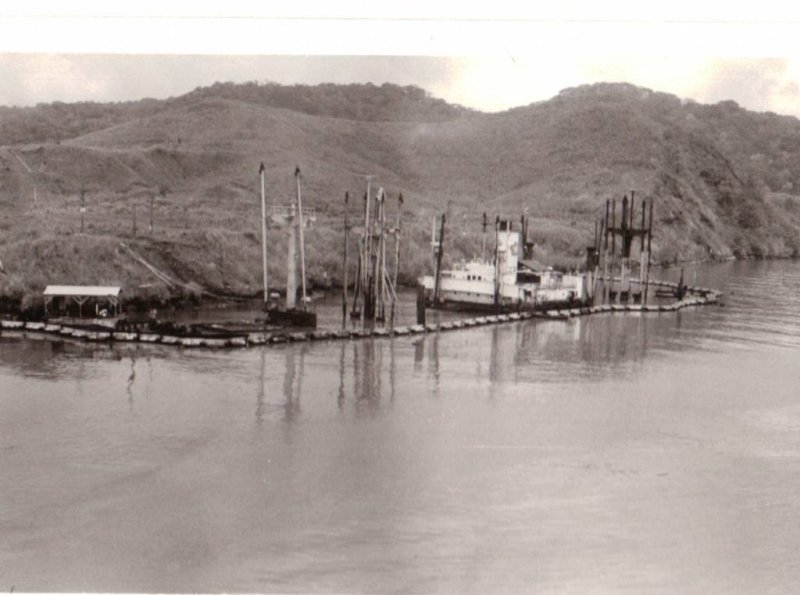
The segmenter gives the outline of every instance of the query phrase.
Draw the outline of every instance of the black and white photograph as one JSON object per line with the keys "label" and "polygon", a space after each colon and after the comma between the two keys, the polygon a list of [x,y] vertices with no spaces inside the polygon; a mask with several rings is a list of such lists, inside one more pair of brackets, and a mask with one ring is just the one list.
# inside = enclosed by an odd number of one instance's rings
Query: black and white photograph
{"label": "black and white photograph", "polygon": [[465,5],[414,1],[392,6],[352,2],[269,6],[244,0],[171,4],[147,0],[129,5],[97,2],[9,2],[0,7],[0,593],[795,594],[800,576],[800,9],[776,2],[641,7],[635,2]]}

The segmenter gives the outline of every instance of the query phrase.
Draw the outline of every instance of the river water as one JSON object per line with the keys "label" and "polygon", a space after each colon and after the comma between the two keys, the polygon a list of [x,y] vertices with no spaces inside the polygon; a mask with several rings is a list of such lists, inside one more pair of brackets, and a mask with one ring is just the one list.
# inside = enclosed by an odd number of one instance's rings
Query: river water
{"label": "river water", "polygon": [[608,314],[565,321],[536,320],[419,337],[287,345],[231,351],[192,351],[147,345],[97,346],[50,341],[6,332],[0,340],[0,590],[31,591],[240,592],[791,593],[800,585],[800,262],[747,262],[702,267],[688,271],[686,280],[725,291],[724,304],[672,313]]}

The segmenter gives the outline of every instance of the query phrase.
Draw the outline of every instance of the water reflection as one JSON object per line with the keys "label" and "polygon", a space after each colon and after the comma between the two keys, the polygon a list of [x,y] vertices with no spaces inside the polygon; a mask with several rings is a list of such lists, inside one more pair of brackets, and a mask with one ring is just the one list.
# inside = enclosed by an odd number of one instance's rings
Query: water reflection
{"label": "water reflection", "polygon": [[296,349],[286,349],[286,363],[283,388],[284,394],[284,421],[290,422],[296,419],[300,413],[300,405],[305,356],[308,346],[305,344]]}
{"label": "water reflection", "polygon": [[130,359],[131,367],[130,374],[127,381],[126,390],[128,397],[129,410],[133,410],[133,401],[134,403],[132,387],[135,381],[136,375],[136,357],[132,355]]}
{"label": "water reflection", "polygon": [[256,408],[255,415],[257,424],[260,425],[264,422],[265,402],[265,379],[266,357],[266,350],[262,348],[260,354],[260,371],[257,396],[256,399]]}
{"label": "water reflection", "polygon": [[[373,415],[379,411],[384,396],[388,396],[388,403],[395,401],[397,390],[398,366],[395,339],[387,340],[371,340],[344,342],[338,346],[338,385],[335,392],[337,407],[340,411],[344,411],[349,400],[358,415],[365,414]],[[423,353],[424,348],[418,343],[414,345],[414,354]],[[421,356],[415,355],[415,363]]]}
{"label": "water reflection", "polygon": [[[334,591],[389,591],[399,583],[414,591],[496,590],[522,593],[534,583],[544,591],[677,590],[690,583],[730,591],[783,590],[747,575],[750,565],[730,565],[726,560],[747,560],[756,543],[765,580],[779,567],[795,570],[796,468],[800,411],[793,390],[797,382],[796,349],[800,344],[800,275],[791,276],[793,263],[734,269],[727,283],[734,289],[727,306],[658,314],[609,314],[562,321],[537,320],[412,337],[284,345],[244,350],[191,350],[145,345],[95,345],[4,335],[0,342],[0,528],[8,537],[0,559],[23,574],[24,589],[115,592],[316,591],[322,583]],[[675,543],[697,543],[689,554],[662,562]],[[602,578],[603,568],[620,568],[621,583]],[[158,560],[175,560],[168,578]]]}

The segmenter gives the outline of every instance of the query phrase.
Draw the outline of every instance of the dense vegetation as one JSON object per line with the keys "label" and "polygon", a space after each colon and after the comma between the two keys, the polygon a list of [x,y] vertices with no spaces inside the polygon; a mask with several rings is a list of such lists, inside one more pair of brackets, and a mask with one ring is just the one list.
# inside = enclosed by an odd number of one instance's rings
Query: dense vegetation
{"label": "dense vegetation", "polygon": [[[662,263],[711,258],[796,255],[800,246],[800,121],[793,117],[748,112],[730,101],[706,106],[625,84],[601,84],[565,90],[551,100],[495,114],[483,114],[445,103],[414,87],[359,85],[291,86],[225,83],[202,88],[177,98],[110,104],[50,104],[27,108],[0,108],[0,259],[9,273],[0,276],[0,295],[29,305],[46,283],[121,283],[129,296],[165,298],[180,292],[253,295],[260,287],[258,163],[265,162],[270,203],[288,203],[294,194],[294,166],[301,166],[304,200],[318,211],[316,226],[307,233],[310,275],[315,282],[340,279],[344,194],[349,191],[352,217],[360,209],[367,173],[389,192],[391,217],[401,192],[405,195],[401,278],[408,283],[428,268],[431,215],[448,212],[448,258],[459,259],[480,252],[480,219],[483,212],[515,218],[528,213],[538,261],[569,267],[579,262],[607,199],[631,191],[656,202],[655,257]],[[280,285],[286,237],[276,228],[270,236],[271,267]],[[171,286],[153,275],[121,242],[176,280]],[[82,189],[85,196],[84,234],[80,234]],[[155,229],[148,230],[151,200]]]}

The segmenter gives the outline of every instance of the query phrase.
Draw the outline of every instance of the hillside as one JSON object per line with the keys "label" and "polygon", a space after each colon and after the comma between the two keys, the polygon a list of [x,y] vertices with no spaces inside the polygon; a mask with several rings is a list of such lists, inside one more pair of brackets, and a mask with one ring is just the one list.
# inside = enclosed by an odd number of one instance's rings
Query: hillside
{"label": "hillside", "polygon": [[[122,283],[129,296],[164,298],[186,290],[163,284],[119,245],[121,241],[189,287],[217,294],[253,295],[260,287],[258,163],[265,162],[270,203],[288,203],[294,193],[294,165],[301,166],[304,201],[318,210],[316,226],[308,234],[309,271],[314,282],[339,279],[344,193],[349,191],[353,216],[365,190],[364,173],[389,192],[391,214],[399,192],[404,194],[403,280],[410,282],[428,266],[431,215],[447,211],[450,217],[448,258],[468,257],[479,249],[481,213],[515,218],[527,211],[539,260],[564,267],[578,263],[606,200],[635,189],[638,197],[652,198],[656,204],[655,258],[664,264],[687,259],[796,255],[800,246],[800,121],[790,117],[749,112],[731,102],[703,105],[625,84],[602,84],[565,90],[551,100],[489,115],[447,104],[414,87],[359,85],[283,86],[227,83],[196,90],[179,98],[111,104],[55,104],[26,108],[0,108],[0,258],[9,274],[0,276],[0,295],[31,305],[46,283]],[[281,230],[271,233],[272,269],[280,280],[286,252]],[[85,194],[84,234],[79,234],[81,189]],[[148,231],[151,200],[155,229]]]}

